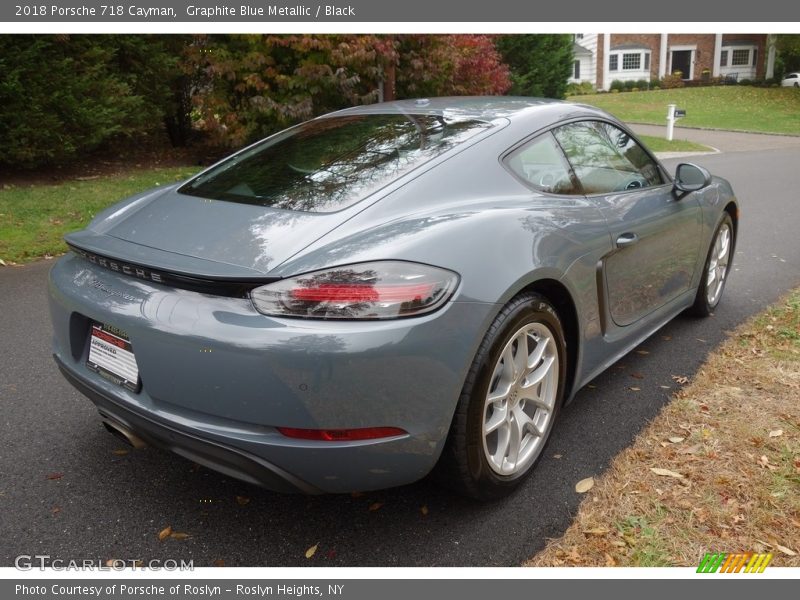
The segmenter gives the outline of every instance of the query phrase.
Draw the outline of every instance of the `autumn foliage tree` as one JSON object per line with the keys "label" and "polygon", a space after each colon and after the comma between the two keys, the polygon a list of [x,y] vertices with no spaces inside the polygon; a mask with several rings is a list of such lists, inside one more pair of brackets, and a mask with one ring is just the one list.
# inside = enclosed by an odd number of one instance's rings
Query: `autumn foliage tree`
{"label": "autumn foliage tree", "polygon": [[197,38],[189,51],[185,70],[199,76],[199,88],[194,96],[199,126],[216,140],[227,145],[239,145],[318,114],[354,105],[371,103],[382,99],[387,88],[398,98],[423,96],[501,94],[510,86],[509,74],[489,36],[475,35],[426,36],[422,35],[381,36],[377,35],[240,35],[236,36],[205,36]]}
{"label": "autumn foliage tree", "polygon": [[193,95],[198,126],[224,145],[239,145],[315,115],[357,104],[375,102],[378,97],[378,86],[386,63],[394,58],[392,44],[375,36],[257,35],[198,36],[188,51],[184,69],[198,81],[198,88]]}
{"label": "autumn foliage tree", "polygon": [[447,95],[496,95],[505,93],[511,85],[509,69],[503,62],[491,36],[483,35],[406,35],[397,37],[397,81],[398,97],[442,96]]}

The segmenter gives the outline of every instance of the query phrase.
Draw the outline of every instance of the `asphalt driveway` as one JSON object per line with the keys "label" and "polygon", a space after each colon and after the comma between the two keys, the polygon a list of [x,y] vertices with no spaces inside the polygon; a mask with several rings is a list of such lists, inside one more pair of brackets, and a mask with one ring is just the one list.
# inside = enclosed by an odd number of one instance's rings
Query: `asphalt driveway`
{"label": "asphalt driveway", "polygon": [[[696,157],[696,161],[731,181],[742,202],[742,228],[733,271],[723,300],[714,317],[702,321],[680,316],[641,346],[650,354],[632,353],[599,377],[562,414],[543,462],[520,492],[498,504],[482,505],[456,498],[426,481],[402,488],[357,496],[300,497],[276,495],[192,465],[187,461],[153,449],[128,452],[102,428],[91,404],[63,381],[50,356],[50,331],[45,284],[49,261],[0,271],[0,566],[11,566],[19,554],[47,554],[60,559],[193,559],[196,565],[259,566],[503,566],[520,564],[568,526],[581,498],[573,490],[577,480],[601,474],[615,454],[628,445],[678,387],[672,375],[693,376],[707,354],[739,323],[800,283],[800,207],[794,179],[800,160],[800,139],[709,133],[698,141],[723,149],[722,153]],[[168,525],[189,537],[159,541],[158,532]],[[307,548],[319,544],[313,558],[304,558]]]}

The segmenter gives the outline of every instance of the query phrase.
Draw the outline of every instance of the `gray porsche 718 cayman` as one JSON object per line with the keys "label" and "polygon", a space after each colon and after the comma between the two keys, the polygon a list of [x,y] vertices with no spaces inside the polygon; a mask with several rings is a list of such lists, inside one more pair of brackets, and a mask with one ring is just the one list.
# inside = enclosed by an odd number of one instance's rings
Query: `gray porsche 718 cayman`
{"label": "gray porsche 718 cayman", "polygon": [[137,194],[99,214],[86,229],[66,236],[70,251],[52,267],[49,290],[56,362],[67,379],[94,402],[107,429],[136,445],[156,445],[228,475],[282,492],[329,493],[385,488],[410,483],[434,471],[450,488],[481,499],[503,496],[520,484],[541,457],[560,409],[579,389],[682,310],[707,316],[719,303],[734,252],[739,212],[730,184],[695,165],[680,164],[673,178],[623,124],[594,107],[526,98],[440,98],[379,104],[343,110],[298,125],[242,150],[184,183]]}

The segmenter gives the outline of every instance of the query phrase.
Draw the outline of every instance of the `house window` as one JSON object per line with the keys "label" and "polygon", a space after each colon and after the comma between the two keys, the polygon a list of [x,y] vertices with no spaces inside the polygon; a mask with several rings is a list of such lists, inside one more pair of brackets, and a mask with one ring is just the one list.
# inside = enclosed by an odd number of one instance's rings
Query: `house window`
{"label": "house window", "polygon": [[584,34],[574,34],[574,41],[578,41],[583,39],[584,38]]}
{"label": "house window", "polygon": [[575,60],[573,64],[573,78],[577,80],[578,79],[580,79],[580,62],[579,60]]}
{"label": "house window", "polygon": [[609,70],[612,71],[617,71],[618,69],[618,55],[616,54],[611,54],[609,57]]}
{"label": "house window", "polygon": [[641,53],[623,53],[622,66],[622,70],[639,70],[641,67]]}
{"label": "house window", "polygon": [[720,56],[720,66],[725,67],[728,65],[728,51],[726,50],[722,50]]}
{"label": "house window", "polygon": [[733,49],[731,55],[731,66],[746,66],[750,65],[750,49]]}
{"label": "house window", "polygon": [[650,53],[645,53],[644,56],[644,70],[650,71]]}
{"label": "house window", "polygon": [[757,66],[757,60],[758,52],[757,48],[754,48],[753,51],[753,59],[752,64],[754,67]]}

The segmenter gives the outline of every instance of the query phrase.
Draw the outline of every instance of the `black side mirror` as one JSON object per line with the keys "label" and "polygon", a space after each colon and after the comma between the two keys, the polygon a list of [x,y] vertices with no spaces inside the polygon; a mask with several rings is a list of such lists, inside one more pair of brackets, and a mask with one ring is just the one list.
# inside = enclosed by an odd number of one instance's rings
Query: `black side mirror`
{"label": "black side mirror", "polygon": [[702,189],[710,185],[712,178],[710,173],[705,169],[699,166],[689,163],[682,163],[677,166],[674,184],[674,188],[681,192],[688,193]]}

